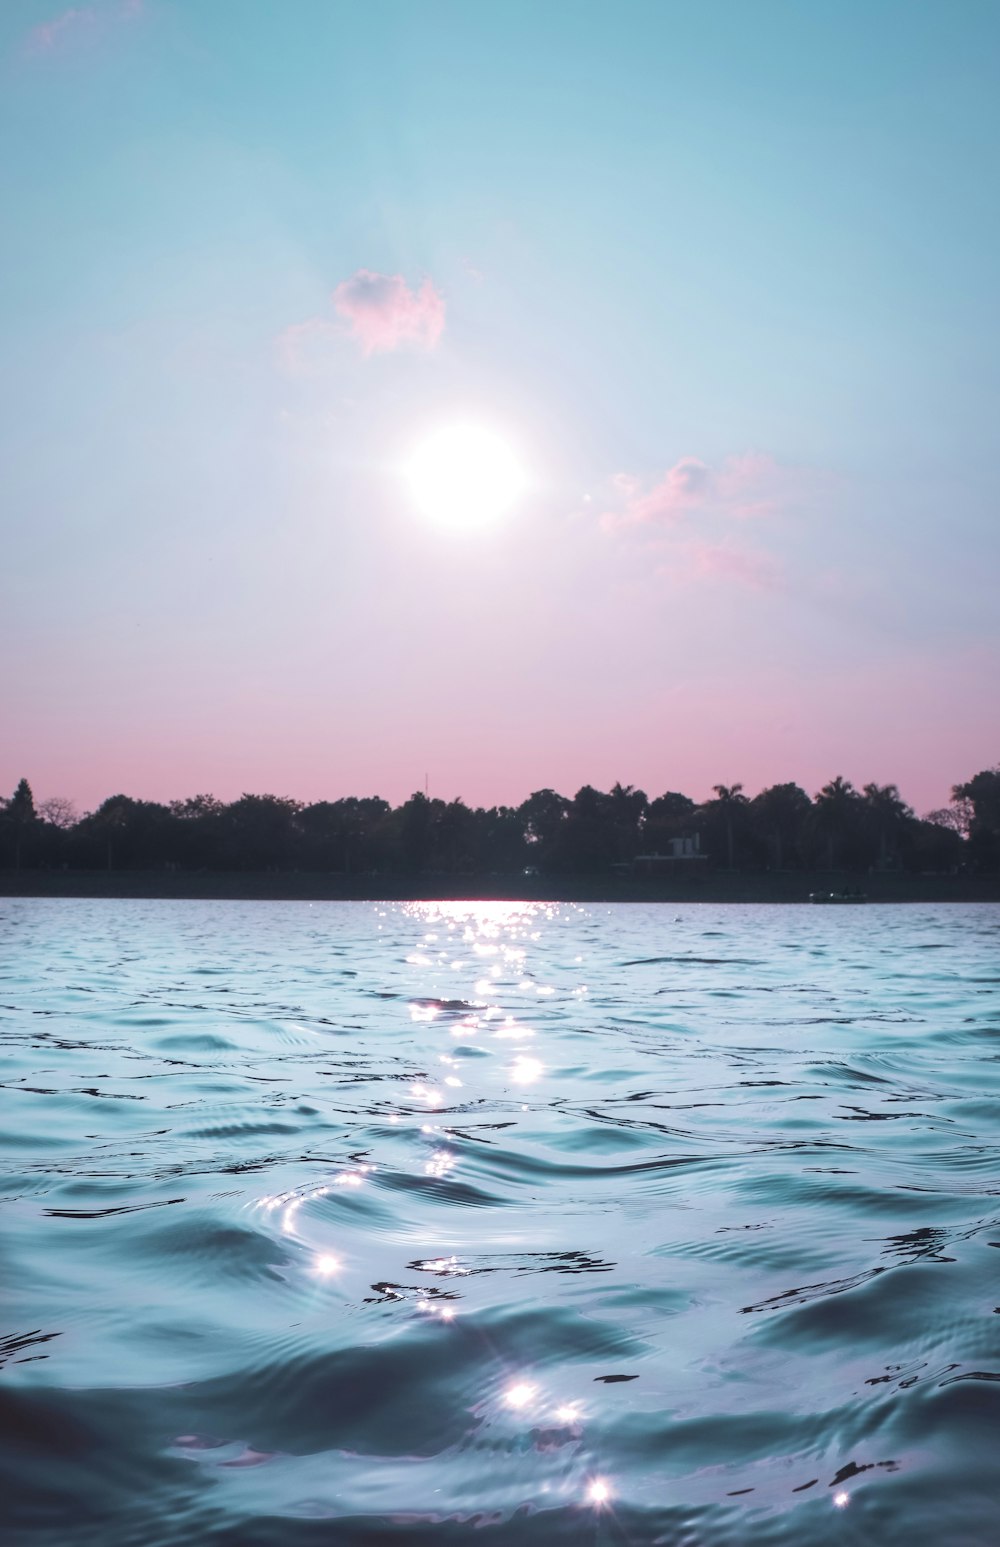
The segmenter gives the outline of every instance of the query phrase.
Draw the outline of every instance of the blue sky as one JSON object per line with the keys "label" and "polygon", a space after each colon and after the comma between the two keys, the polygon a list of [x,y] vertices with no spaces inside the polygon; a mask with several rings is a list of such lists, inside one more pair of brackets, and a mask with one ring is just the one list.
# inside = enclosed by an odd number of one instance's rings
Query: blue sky
{"label": "blue sky", "polygon": [[[73,7],[11,0],[0,15],[5,236],[0,291],[5,628],[9,660],[0,788],[27,774],[37,789],[93,803],[114,790],[158,798],[198,791],[405,795],[428,775],[436,793],[489,802],[615,779],[702,796],[713,782],[893,778],[922,810],[1000,754],[996,704],[998,108],[1000,13],[994,4],[503,4],[280,4],[249,0],[99,0]],[[531,472],[532,493],[487,533],[444,534],[421,520],[398,477],[405,446],[468,412],[510,437]],[[444,325],[370,351],[357,317],[333,298],[362,273],[400,281],[404,309],[429,285]]]}

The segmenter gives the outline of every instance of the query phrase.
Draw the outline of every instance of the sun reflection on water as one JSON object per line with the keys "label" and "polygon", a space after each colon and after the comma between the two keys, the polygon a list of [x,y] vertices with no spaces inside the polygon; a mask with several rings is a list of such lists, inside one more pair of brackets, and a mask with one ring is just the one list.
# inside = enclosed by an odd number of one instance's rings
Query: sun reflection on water
{"label": "sun reflection on water", "polygon": [[512,1017],[508,1017],[502,1026],[498,1027],[493,1034],[497,1039],[512,1040],[523,1040],[532,1038],[535,1034],[532,1029],[519,1024]]}
{"label": "sun reflection on water", "polygon": [[468,1273],[469,1269],[462,1265],[456,1255],[444,1257],[416,1262],[410,1265],[419,1271],[445,1275],[463,1275]]}
{"label": "sun reflection on water", "polygon": [[526,1085],[536,1082],[545,1072],[544,1066],[538,1059],[524,1055],[519,1055],[511,1067],[511,1077],[515,1083]]}

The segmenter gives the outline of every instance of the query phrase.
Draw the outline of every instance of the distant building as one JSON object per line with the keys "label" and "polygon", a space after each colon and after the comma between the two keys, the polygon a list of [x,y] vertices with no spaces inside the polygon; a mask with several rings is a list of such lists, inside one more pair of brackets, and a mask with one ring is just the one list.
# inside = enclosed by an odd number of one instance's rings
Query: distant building
{"label": "distant building", "polygon": [[707,856],[700,851],[700,833],[668,839],[669,852],[665,854],[659,853],[636,855],[629,868],[633,874],[656,874],[688,869],[707,863]]}
{"label": "distant building", "polygon": [[670,855],[671,859],[705,859],[700,850],[700,834],[696,833],[692,835],[669,839]]}

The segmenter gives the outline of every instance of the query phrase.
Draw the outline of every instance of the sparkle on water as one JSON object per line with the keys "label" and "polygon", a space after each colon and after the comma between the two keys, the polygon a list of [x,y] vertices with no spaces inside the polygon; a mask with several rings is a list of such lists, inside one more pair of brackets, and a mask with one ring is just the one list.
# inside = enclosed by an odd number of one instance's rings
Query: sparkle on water
{"label": "sparkle on water", "polygon": [[544,1072],[544,1067],[538,1059],[526,1056],[519,1056],[515,1061],[511,1069],[511,1076],[514,1082],[520,1084],[531,1084],[538,1080]]}
{"label": "sparkle on water", "polygon": [[0,904],[0,1033],[4,1037],[6,1326],[0,1330],[8,1430],[0,1481],[11,1540],[37,1547],[179,1547],[180,1542],[457,1543],[574,1547],[584,1531],[611,1540],[834,1547],[844,1535],[917,1547],[991,1540],[1000,1375],[996,1349],[998,908],[581,907],[540,904],[247,904],[6,901]]}

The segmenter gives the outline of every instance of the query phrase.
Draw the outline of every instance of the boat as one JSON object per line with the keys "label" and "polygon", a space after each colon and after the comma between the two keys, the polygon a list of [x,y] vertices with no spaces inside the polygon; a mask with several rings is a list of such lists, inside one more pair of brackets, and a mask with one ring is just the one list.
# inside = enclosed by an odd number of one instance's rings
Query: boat
{"label": "boat", "polygon": [[816,904],[849,904],[867,902],[867,894],[859,891],[825,892],[820,891],[809,893],[809,902]]}

